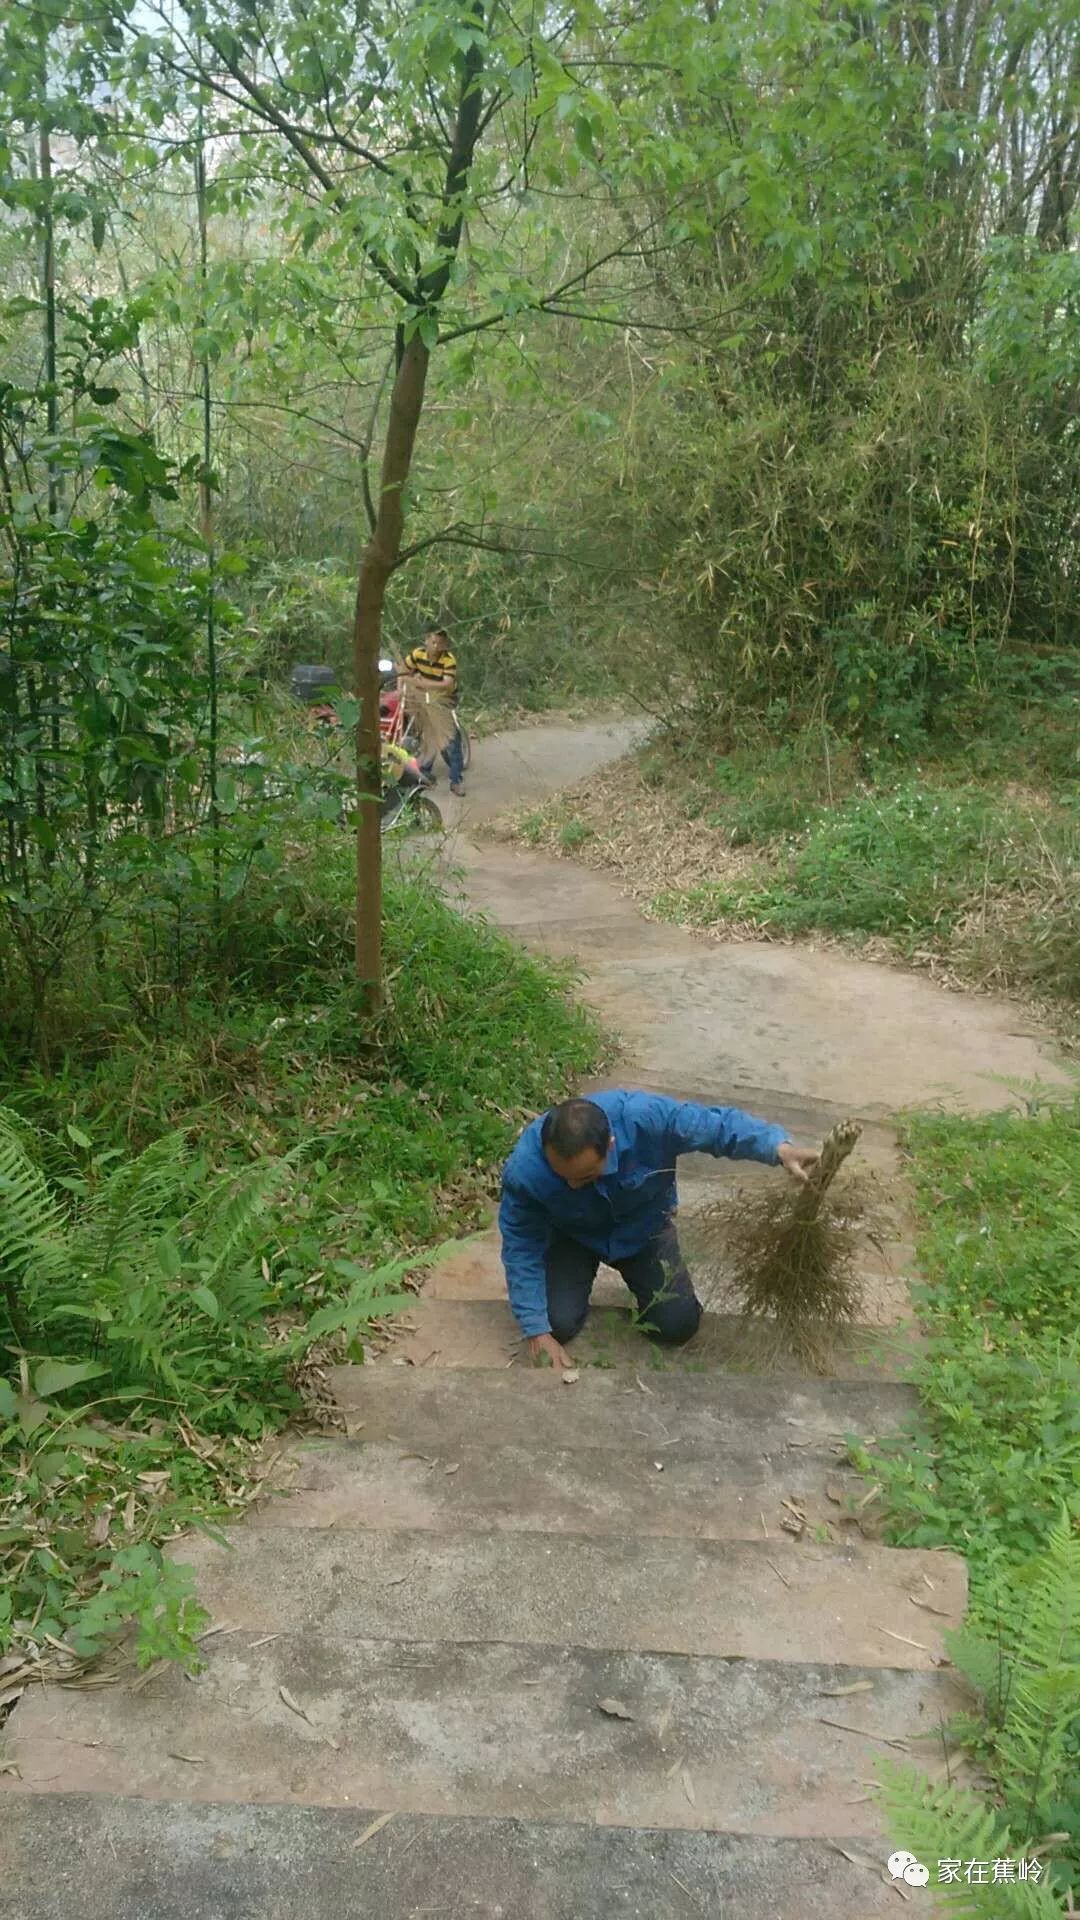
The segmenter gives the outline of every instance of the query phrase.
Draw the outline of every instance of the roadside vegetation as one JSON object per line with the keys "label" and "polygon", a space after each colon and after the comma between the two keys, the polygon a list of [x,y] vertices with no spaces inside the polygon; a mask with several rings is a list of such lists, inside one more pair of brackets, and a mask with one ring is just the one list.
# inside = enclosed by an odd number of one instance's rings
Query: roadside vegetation
{"label": "roadside vegetation", "polygon": [[1080,1871],[1080,1099],[970,1118],[932,1114],[912,1120],[906,1137],[920,1222],[918,1313],[929,1339],[915,1374],[922,1408],[918,1432],[904,1443],[876,1448],[862,1463],[884,1491],[893,1543],[959,1550],[969,1563],[970,1609],[965,1629],[950,1639],[950,1650],[978,1705],[959,1729],[991,1786],[992,1797],[934,1792],[909,1773],[893,1774],[888,1798],[897,1840],[925,1857],[976,1859],[1039,1857],[1047,1870],[1041,1887],[964,1889],[972,1913],[1052,1914],[1074,1909]]}
{"label": "roadside vegetation", "polygon": [[162,1544],[182,1529],[236,1515],[259,1488],[268,1438],[290,1420],[327,1417],[319,1369],[332,1357],[362,1361],[383,1316],[403,1306],[402,1275],[441,1239],[476,1227],[491,1197],[494,1171],[523,1120],[598,1058],[598,1035],[567,995],[565,977],[524,957],[490,928],[458,918],[409,862],[387,888],[390,1001],[376,1026],[362,1018],[349,970],[350,847],[334,828],[310,822],[302,841],[263,822],[282,859],[273,877],[231,902],[217,952],[189,951],[183,990],[133,1002],[130,987],[165,924],[131,924],[92,1002],[66,998],[47,1063],[11,1029],[0,1121],[0,1330],[11,1368],[0,1384],[0,1642],[8,1696],[44,1665],[75,1674],[133,1625],[138,1659],[194,1658],[205,1621],[185,1570],[161,1554]]}
{"label": "roadside vegetation", "polygon": [[655,737],[638,757],[510,823],[521,840],[619,873],[648,915],[724,937],[836,939],[880,957],[931,970],[941,979],[1042,1002],[1064,1032],[1074,1026],[1080,988],[1080,699],[1063,694],[1060,700],[996,715],[978,741],[940,743],[917,756],[904,757],[812,727],[784,740]]}

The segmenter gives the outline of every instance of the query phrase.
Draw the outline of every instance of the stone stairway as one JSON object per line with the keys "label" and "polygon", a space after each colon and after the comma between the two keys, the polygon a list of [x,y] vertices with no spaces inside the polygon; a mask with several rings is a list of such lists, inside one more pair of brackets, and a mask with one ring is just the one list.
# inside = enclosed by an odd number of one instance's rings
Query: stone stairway
{"label": "stone stairway", "polygon": [[42,1691],[25,1698],[12,1725],[0,1832],[1,1910],[25,1920],[274,1920],[469,1915],[545,1920],[717,1915],[748,1920],[862,1920],[896,1910],[873,1786],[876,1754],[941,1765],[940,1725],[956,1707],[940,1634],[964,1612],[964,1567],[954,1556],[883,1548],[854,1519],[865,1488],[844,1466],[844,1437],[885,1434],[907,1410],[910,1392],[852,1363],[841,1379],[757,1378],[720,1371],[715,1348],[661,1356],[623,1322],[572,1385],[525,1367],[503,1305],[493,1235],[438,1265],[403,1340],[372,1364],[335,1373],[348,1437],[291,1444],[285,1485],[222,1543],[184,1541],[216,1629],[205,1642],[206,1671],[193,1681],[174,1672],[89,1692]]}

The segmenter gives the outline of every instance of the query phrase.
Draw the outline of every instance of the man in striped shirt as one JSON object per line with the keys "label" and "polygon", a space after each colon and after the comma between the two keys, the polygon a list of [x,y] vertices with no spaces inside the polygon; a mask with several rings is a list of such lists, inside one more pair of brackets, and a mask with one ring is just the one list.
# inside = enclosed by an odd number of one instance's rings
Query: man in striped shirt
{"label": "man in striped shirt", "polygon": [[421,735],[420,765],[426,776],[432,777],[436,758],[441,753],[448,766],[452,794],[464,797],[462,744],[453,710],[457,684],[457,663],[444,630],[432,628],[427,632],[424,642],[408,652],[402,668],[407,709],[419,724]]}

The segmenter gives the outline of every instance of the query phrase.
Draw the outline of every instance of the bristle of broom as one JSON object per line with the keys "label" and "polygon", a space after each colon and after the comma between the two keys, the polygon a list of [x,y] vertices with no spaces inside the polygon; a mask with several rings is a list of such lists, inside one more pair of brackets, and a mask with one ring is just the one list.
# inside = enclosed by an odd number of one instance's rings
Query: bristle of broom
{"label": "bristle of broom", "polygon": [[867,1204],[861,1181],[847,1177],[842,1184],[842,1197],[830,1190],[833,1178],[859,1135],[855,1125],[845,1122],[826,1143],[832,1150],[826,1179],[811,1190],[790,1188],[737,1195],[708,1207],[681,1225],[684,1244],[696,1271],[722,1281],[726,1305],[746,1320],[746,1345],[758,1365],[775,1366],[788,1359],[827,1372],[839,1338],[861,1319],[865,1294],[857,1263],[867,1229]]}

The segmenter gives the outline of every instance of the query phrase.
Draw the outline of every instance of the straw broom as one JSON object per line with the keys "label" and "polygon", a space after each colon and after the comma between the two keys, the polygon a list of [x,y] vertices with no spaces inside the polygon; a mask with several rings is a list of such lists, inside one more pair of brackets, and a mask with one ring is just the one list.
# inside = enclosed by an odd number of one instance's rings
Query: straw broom
{"label": "straw broom", "polygon": [[744,1316],[756,1356],[768,1366],[788,1354],[825,1371],[836,1335],[859,1320],[863,1289],[855,1267],[860,1235],[853,1213],[859,1211],[850,1185],[846,1186],[844,1215],[839,1214],[830,1189],[861,1136],[861,1125],[850,1119],[834,1125],[824,1141],[820,1158],[804,1185],[778,1193],[775,1187],[750,1195],[742,1194],[708,1208],[694,1225],[694,1236],[706,1254],[723,1252],[723,1265],[734,1269],[729,1288],[736,1310]]}

